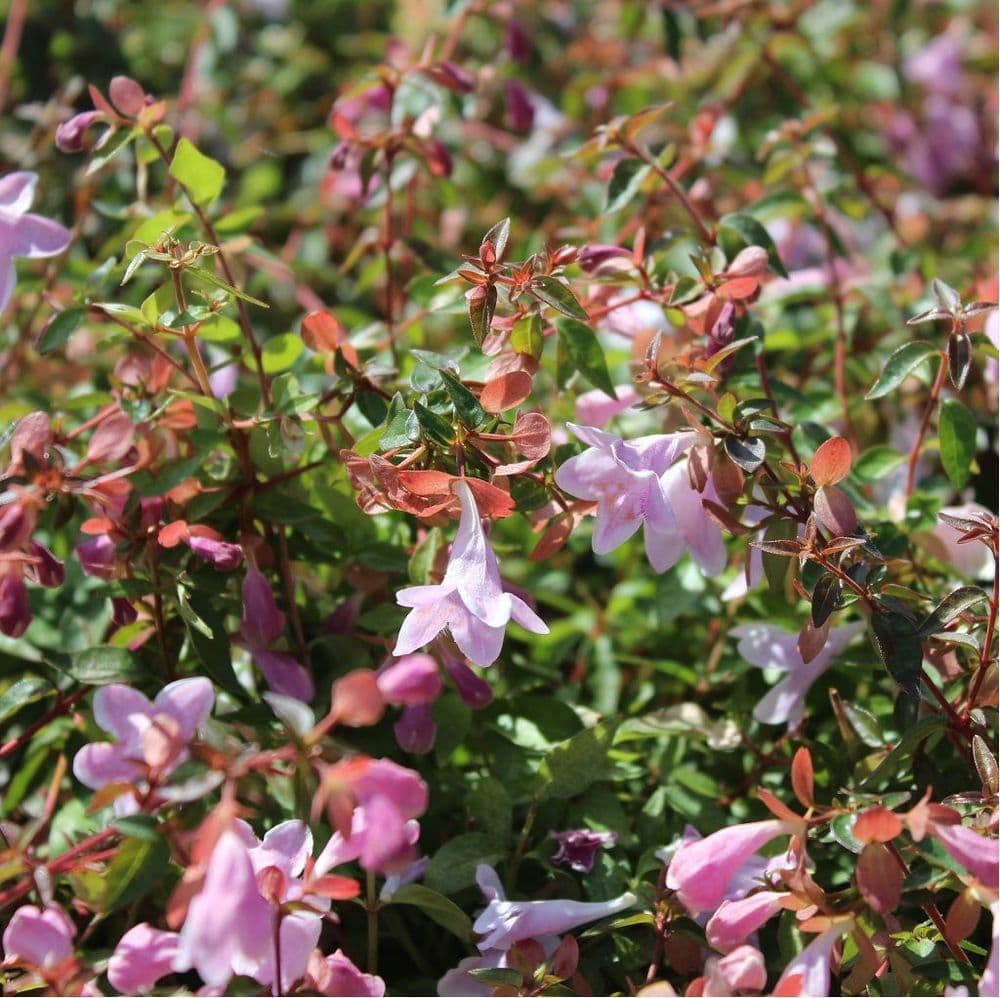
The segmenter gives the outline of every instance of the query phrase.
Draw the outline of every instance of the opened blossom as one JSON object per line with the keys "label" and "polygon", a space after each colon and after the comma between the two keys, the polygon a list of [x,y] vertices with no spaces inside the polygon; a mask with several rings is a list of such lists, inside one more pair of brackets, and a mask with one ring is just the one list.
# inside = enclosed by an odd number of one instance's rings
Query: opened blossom
{"label": "opened blossom", "polygon": [[775,994],[805,998],[822,998],[830,994],[831,963],[836,945],[850,929],[850,923],[838,923],[820,934],[788,963],[774,989]]}
{"label": "opened blossom", "polygon": [[762,723],[775,724],[787,723],[789,728],[795,728],[804,718],[806,696],[812,686],[854,639],[865,630],[863,622],[853,622],[843,626],[831,628],[825,643],[817,655],[808,662],[804,661],[798,646],[798,632],[790,632],[776,625],[755,622],[732,628],[728,634],[739,639],[738,651],[745,661],[761,669],[771,669],[786,673],[785,677],[764,696],[754,709],[753,717]]}
{"label": "opened blossom", "polygon": [[627,441],[593,427],[568,424],[573,433],[589,447],[557,468],[555,482],[568,494],[597,504],[592,546],[597,555],[609,554],[643,528],[647,557],[654,570],[661,573],[674,565],[689,550],[702,571],[709,576],[721,572],[727,560],[722,535],[706,515],[701,499],[717,499],[710,482],[702,495],[690,485],[686,460],[680,460],[698,439],[694,432],[646,436]]}
{"label": "opened blossom", "polygon": [[3,933],[2,940],[5,963],[17,963],[45,971],[57,966],[72,956],[74,951],[73,939],[76,931],[74,925],[60,907],[51,905],[41,909],[33,905],[25,905],[14,912]]}
{"label": "opened blossom", "polygon": [[[101,728],[116,737],[117,742],[100,742],[85,746],[75,756],[73,766],[75,777],[95,791],[110,783],[143,783],[151,774],[162,780],[188,758],[188,744],[210,714],[214,704],[214,692],[210,681],[202,676],[176,681],[166,686],[151,703],[141,692],[127,686],[114,684],[102,687],[95,693],[93,708],[95,721]],[[133,810],[137,807],[131,798],[119,799],[116,806]]]}
{"label": "opened blossom", "polygon": [[555,864],[565,864],[578,873],[588,873],[592,871],[598,850],[611,847],[617,840],[617,832],[597,832],[586,829],[573,829],[561,832],[553,832],[550,837],[557,841],[559,847],[550,860]]}
{"label": "opened blossom", "polygon": [[60,224],[29,211],[33,200],[38,178],[34,172],[18,171],[0,178],[0,313],[4,310],[9,302],[16,284],[16,271],[13,258],[40,259],[58,255],[68,247],[72,237],[70,231]]}
{"label": "opened blossom", "polygon": [[740,946],[763,925],[782,910],[783,900],[789,895],[782,891],[761,890],[739,899],[724,899],[706,925],[706,938],[711,945],[723,953],[728,953]]}
{"label": "opened blossom", "polygon": [[727,896],[733,882],[744,868],[764,846],[776,838],[793,834],[797,829],[795,823],[774,819],[730,826],[701,839],[684,841],[673,854],[667,871],[666,886],[677,893],[679,899],[692,914],[716,910]]}
{"label": "opened blossom", "polygon": [[397,603],[411,609],[400,630],[393,654],[403,656],[419,649],[447,628],[461,651],[475,664],[484,666],[492,664],[500,654],[507,624],[512,620],[534,633],[543,634],[549,632],[547,626],[521,598],[504,590],[496,557],[486,538],[472,491],[461,479],[454,485],[462,508],[460,522],[443,580],[439,584],[408,587],[397,593]]}

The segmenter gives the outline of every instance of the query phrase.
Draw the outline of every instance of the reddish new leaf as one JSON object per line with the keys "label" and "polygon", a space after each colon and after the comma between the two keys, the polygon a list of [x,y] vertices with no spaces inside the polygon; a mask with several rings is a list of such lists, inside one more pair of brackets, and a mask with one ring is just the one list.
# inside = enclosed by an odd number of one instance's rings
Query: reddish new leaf
{"label": "reddish new leaf", "polygon": [[818,486],[834,485],[843,479],[849,474],[852,464],[852,454],[850,445],[843,437],[833,437],[823,442],[814,454],[810,466],[810,474]]}
{"label": "reddish new leaf", "polygon": [[488,413],[498,414],[518,406],[528,398],[532,389],[532,380],[530,375],[523,371],[512,371],[487,383],[481,392],[479,402]]}

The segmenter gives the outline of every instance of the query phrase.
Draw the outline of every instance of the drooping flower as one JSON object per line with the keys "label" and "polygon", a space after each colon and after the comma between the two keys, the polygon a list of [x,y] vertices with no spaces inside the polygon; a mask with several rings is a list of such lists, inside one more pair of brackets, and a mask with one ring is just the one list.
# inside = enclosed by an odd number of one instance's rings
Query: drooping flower
{"label": "drooping flower", "polygon": [[568,865],[573,870],[580,873],[588,873],[592,872],[598,849],[611,847],[617,841],[617,832],[597,832],[582,828],[550,833],[550,837],[558,841],[558,849],[551,858],[551,862]]}
{"label": "drooping flower", "polygon": [[34,172],[18,171],[0,178],[0,313],[4,310],[9,302],[16,284],[16,271],[13,258],[40,259],[58,255],[68,247],[72,237],[70,231],[60,224],[37,214],[29,213],[38,179]]}
{"label": "drooping flower", "polygon": [[[110,783],[144,781],[152,770],[160,780],[170,775],[188,756],[187,746],[198,728],[210,714],[214,704],[214,692],[210,680],[197,676],[168,684],[151,703],[142,693],[127,686],[116,684],[101,687],[95,695],[93,705],[95,722],[103,729],[117,738],[117,742],[102,742],[84,746],[75,756],[73,766],[75,777],[95,791]],[[135,806],[129,797],[123,806]]]}
{"label": "drooping flower", "polygon": [[763,697],[754,709],[753,716],[762,723],[776,724],[787,723],[791,729],[801,722],[805,711],[805,699],[810,688],[855,638],[864,631],[865,625],[861,622],[853,622],[840,627],[831,628],[825,644],[818,654],[808,663],[804,662],[798,647],[798,634],[770,624],[755,622],[731,628],[729,634],[739,639],[738,651],[747,662],[759,668],[780,670],[788,674]]}
{"label": "drooping flower", "polygon": [[504,590],[496,557],[485,536],[471,489],[460,479],[454,486],[462,507],[460,523],[443,581],[439,584],[408,587],[397,593],[397,603],[411,610],[401,627],[393,654],[399,656],[407,655],[425,645],[446,627],[463,653],[477,665],[491,665],[499,656],[508,622],[512,619],[534,633],[543,634],[549,632],[547,626],[521,598]]}
{"label": "drooping flower", "polygon": [[360,757],[338,763],[328,769],[323,781],[343,792],[353,804],[349,828],[335,832],[317,859],[313,873],[320,877],[338,865],[357,860],[364,869],[382,873],[395,873],[406,869],[415,859],[415,847],[420,831],[417,819],[427,809],[428,787],[418,774],[389,760]]}
{"label": "drooping flower", "polygon": [[677,892],[679,898],[692,914],[707,911],[715,911],[726,897],[728,888],[742,867],[765,845],[779,836],[793,834],[797,829],[793,823],[776,819],[761,821],[730,826],[701,839],[684,841],[671,858],[667,873],[666,883],[668,888]]}
{"label": "drooping flower", "polygon": [[270,584],[260,571],[252,563],[248,568],[242,587],[243,612],[241,623],[241,635],[255,663],[273,692],[308,703],[312,701],[315,691],[312,678],[304,666],[288,653],[271,647],[284,632],[285,616],[277,607]]}
{"label": "drooping flower", "polygon": [[830,984],[831,964],[834,949],[839,941],[850,929],[850,923],[841,922],[836,924],[819,935],[795,957],[791,961],[786,967],[774,989],[773,994],[787,996],[801,996],[801,998],[822,998],[830,994]]}
{"label": "drooping flower", "polygon": [[76,929],[61,907],[52,904],[42,909],[32,905],[24,905],[13,914],[3,933],[2,939],[5,961],[20,963],[41,970],[49,970],[72,956],[74,950],[73,941]]}
{"label": "drooping flower", "polygon": [[762,992],[766,984],[766,964],[762,953],[752,946],[745,945],[733,950],[724,957],[711,956],[706,960],[705,973],[701,995],[705,998],[727,998],[732,995],[744,995]]}
{"label": "drooping flower", "polygon": [[[329,900],[307,894],[301,876],[312,850],[312,833],[302,821],[292,820],[276,825],[259,842],[249,826],[239,821],[223,831],[211,852],[201,890],[191,902],[179,938],[173,970],[195,969],[207,985],[223,989],[233,975],[248,975],[264,985],[275,984],[278,994],[304,976],[321,931],[323,914],[329,907]],[[294,902],[294,910],[282,912],[279,932],[280,972],[276,981],[276,921],[279,916],[278,906]]]}

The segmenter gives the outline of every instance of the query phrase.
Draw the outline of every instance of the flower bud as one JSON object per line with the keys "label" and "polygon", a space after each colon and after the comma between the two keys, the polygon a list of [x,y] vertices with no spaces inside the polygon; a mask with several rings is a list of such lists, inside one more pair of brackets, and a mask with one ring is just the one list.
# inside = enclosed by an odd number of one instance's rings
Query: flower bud
{"label": "flower bud", "polygon": [[10,637],[17,638],[22,636],[32,618],[29,606],[27,588],[21,575],[9,570],[0,580],[0,632]]}

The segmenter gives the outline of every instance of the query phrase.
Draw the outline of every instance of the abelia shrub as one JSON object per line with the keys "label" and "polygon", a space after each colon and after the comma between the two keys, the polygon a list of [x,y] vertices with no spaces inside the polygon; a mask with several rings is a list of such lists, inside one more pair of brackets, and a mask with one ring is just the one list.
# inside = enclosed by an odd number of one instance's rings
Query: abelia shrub
{"label": "abelia shrub", "polygon": [[496,2],[97,4],[10,3],[0,52],[0,610],[0,979],[5,994],[464,995],[996,995],[1000,976],[997,721],[1000,534],[997,521],[996,16],[979,4]]}

